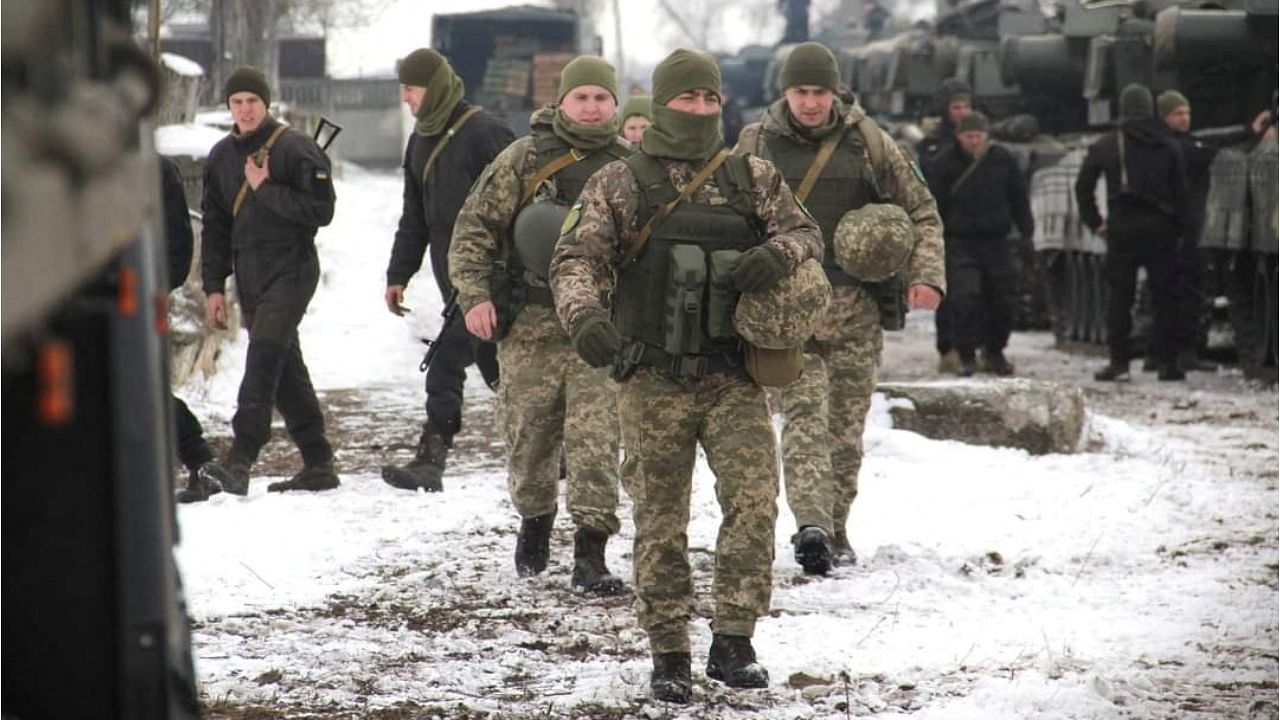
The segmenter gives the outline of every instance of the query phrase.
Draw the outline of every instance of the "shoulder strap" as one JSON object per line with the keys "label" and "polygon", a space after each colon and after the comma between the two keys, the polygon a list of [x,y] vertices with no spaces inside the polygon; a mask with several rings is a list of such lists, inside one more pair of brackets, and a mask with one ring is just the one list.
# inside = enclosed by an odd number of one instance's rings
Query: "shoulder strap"
{"label": "shoulder strap", "polygon": [[847,126],[838,132],[834,132],[824,140],[813,162],[806,173],[799,187],[794,194],[797,200],[803,203],[813,189],[825,166],[829,161],[845,134]]}
{"label": "shoulder strap", "polygon": [[634,239],[623,260],[624,265],[632,261],[643,251],[653,231],[654,226],[663,221],[683,201],[688,199],[725,161],[731,155],[727,149],[721,149],[691,180],[679,193],[676,198],[668,203],[658,212],[651,217]]}
{"label": "shoulder strap", "polygon": [[733,208],[743,215],[750,218],[758,218],[755,207],[753,196],[753,184],[749,158],[743,155],[733,155],[725,161],[721,168],[717,171],[717,180],[729,206]]}
{"label": "shoulder strap", "polygon": [[737,144],[744,152],[763,157],[762,126],[760,122],[756,122],[750,124],[743,128],[739,135]]}
{"label": "shoulder strap", "polygon": [[971,176],[991,151],[991,147],[988,150],[972,160],[963,172],[952,185],[949,191],[949,196],[955,197],[961,187]]}
{"label": "shoulder strap", "polygon": [[535,175],[525,183],[520,200],[517,206],[517,210],[523,208],[536,192],[539,186],[556,173],[572,164],[585,158],[589,154],[572,147],[568,152],[555,158],[540,168]]}
{"label": "shoulder strap", "polygon": [[1127,169],[1125,155],[1125,141],[1123,129],[1119,129],[1117,133],[1118,150],[1121,181],[1119,191],[1124,193],[1128,188],[1128,182]]}
{"label": "shoulder strap", "polygon": [[[255,162],[260,168],[268,159],[270,150],[278,139],[290,126],[281,124],[271,133],[264,145],[254,153]],[[237,216],[239,211],[245,200],[250,189],[250,184],[246,178],[242,184],[235,198],[232,211],[233,219]]]}
{"label": "shoulder strap", "polygon": [[426,184],[430,172],[437,158],[451,139],[469,119],[482,110],[481,106],[472,106],[455,121],[446,131],[436,145],[425,163],[421,178],[422,184]]}
{"label": "shoulder strap", "polygon": [[868,116],[865,115],[857,121],[856,126],[862,138],[874,171],[879,171],[886,161],[885,154],[884,137],[875,121]]}

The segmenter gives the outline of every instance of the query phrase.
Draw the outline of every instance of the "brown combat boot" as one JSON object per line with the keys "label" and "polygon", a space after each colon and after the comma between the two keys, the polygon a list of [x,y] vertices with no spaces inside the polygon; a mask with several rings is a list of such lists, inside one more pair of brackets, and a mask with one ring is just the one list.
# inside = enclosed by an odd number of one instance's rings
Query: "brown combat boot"
{"label": "brown combat boot", "polygon": [[251,462],[235,454],[229,453],[220,461],[215,461],[204,464],[198,471],[205,484],[209,486],[216,484],[224,491],[232,495],[244,496],[248,495]]}

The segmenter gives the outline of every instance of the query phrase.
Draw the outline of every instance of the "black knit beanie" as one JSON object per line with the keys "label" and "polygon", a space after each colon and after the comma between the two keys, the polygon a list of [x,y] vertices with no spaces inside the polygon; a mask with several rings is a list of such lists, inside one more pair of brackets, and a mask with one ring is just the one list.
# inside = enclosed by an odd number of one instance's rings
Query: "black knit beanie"
{"label": "black knit beanie", "polygon": [[793,48],[783,65],[779,78],[779,88],[783,90],[788,88],[802,85],[819,86],[835,92],[839,90],[840,76],[836,59],[828,48],[818,42],[805,42]]}
{"label": "black knit beanie", "polygon": [[1131,83],[1123,88],[1119,101],[1119,115],[1121,120],[1152,118],[1154,110],[1154,102],[1150,90],[1145,86],[1135,83]]}
{"label": "black knit beanie", "polygon": [[436,50],[428,48],[421,48],[412,52],[398,62],[397,73],[399,84],[421,87],[427,87],[434,75],[441,65],[448,61]]}
{"label": "black knit beanie", "polygon": [[271,98],[270,88],[266,77],[262,71],[250,66],[243,66],[238,68],[228,77],[224,87],[224,103],[229,105],[230,96],[239,92],[250,92],[260,97],[266,106],[270,106]]}

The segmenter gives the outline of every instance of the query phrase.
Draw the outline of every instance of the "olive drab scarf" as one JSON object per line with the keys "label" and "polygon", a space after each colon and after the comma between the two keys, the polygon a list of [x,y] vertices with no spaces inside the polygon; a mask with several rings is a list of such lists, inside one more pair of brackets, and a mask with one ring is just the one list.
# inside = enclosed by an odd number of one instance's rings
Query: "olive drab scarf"
{"label": "olive drab scarf", "polygon": [[674,110],[664,105],[653,106],[654,122],[646,131],[641,142],[641,149],[646,155],[683,160],[704,161],[710,158],[724,146],[720,113],[702,115]]}
{"label": "olive drab scarf", "polygon": [[613,143],[618,133],[619,120],[616,114],[607,122],[599,125],[587,125],[575,122],[568,118],[561,109],[557,109],[552,124],[553,133],[574,148],[582,150],[597,150],[608,146]]}
{"label": "olive drab scarf", "polygon": [[462,99],[465,89],[464,83],[447,63],[441,63],[433,75],[427,87],[427,93],[416,115],[416,133],[426,136],[437,135],[444,131],[447,122],[458,102]]}

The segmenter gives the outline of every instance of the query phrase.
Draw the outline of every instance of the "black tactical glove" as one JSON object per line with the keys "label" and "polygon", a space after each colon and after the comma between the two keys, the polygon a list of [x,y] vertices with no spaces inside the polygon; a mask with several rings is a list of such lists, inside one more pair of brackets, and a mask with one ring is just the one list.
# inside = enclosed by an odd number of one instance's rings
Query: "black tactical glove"
{"label": "black tactical glove", "polygon": [[614,325],[604,313],[594,313],[584,318],[573,332],[571,338],[574,349],[587,364],[593,367],[604,367],[613,363],[621,347],[621,339]]}
{"label": "black tactical glove", "polygon": [[744,292],[759,292],[768,290],[789,273],[786,260],[781,250],[771,244],[763,244],[749,250],[742,255],[732,273],[732,280],[736,288]]}

